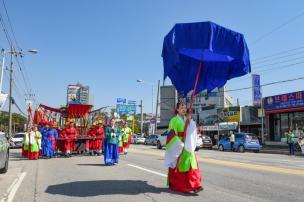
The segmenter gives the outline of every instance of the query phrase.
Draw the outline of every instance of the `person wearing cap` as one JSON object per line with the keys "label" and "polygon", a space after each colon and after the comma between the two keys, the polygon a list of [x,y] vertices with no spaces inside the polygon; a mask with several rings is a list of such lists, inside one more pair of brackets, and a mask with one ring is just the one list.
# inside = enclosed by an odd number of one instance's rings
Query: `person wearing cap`
{"label": "person wearing cap", "polygon": [[66,130],[67,140],[66,142],[67,156],[70,157],[70,154],[76,149],[75,140],[77,138],[78,134],[77,130],[74,127],[74,123],[72,122],[70,122],[67,129]]}
{"label": "person wearing cap", "polygon": [[56,155],[56,142],[58,138],[58,132],[54,127],[53,121],[49,123],[48,137],[50,140],[50,151],[49,155],[50,155],[49,157],[51,158]]}
{"label": "person wearing cap", "polygon": [[111,119],[110,126],[106,127],[106,144],[104,150],[104,159],[105,165],[110,166],[111,166],[118,163],[118,157],[119,159],[118,150],[118,138],[120,135],[120,130],[118,126],[116,126],[116,124],[115,119]]}
{"label": "person wearing cap", "polygon": [[41,149],[41,155],[44,156],[48,156],[50,152],[50,141],[48,137],[49,127],[48,123],[43,122],[43,126],[44,127],[40,128],[40,132],[42,136]]}
{"label": "person wearing cap", "polygon": [[100,122],[98,123],[97,128],[95,132],[95,136],[96,138],[94,142],[94,151],[97,155],[101,155],[102,151],[102,144],[104,137],[105,139],[104,129],[102,121],[98,121]]}

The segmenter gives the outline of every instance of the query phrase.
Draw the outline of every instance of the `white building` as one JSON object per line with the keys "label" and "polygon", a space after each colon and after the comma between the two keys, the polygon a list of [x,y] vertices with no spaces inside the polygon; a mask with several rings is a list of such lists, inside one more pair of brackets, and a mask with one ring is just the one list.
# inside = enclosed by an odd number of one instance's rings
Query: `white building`
{"label": "white building", "polygon": [[78,83],[76,84],[72,84],[68,85],[67,90],[67,103],[70,103],[72,101],[78,101],[82,104],[89,104],[89,97],[90,99],[89,90],[89,86],[83,86],[82,84]]}

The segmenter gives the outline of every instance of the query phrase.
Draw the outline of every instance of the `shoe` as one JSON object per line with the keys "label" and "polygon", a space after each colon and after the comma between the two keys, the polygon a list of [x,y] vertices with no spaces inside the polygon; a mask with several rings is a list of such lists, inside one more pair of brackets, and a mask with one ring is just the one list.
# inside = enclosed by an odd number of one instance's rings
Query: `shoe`
{"label": "shoe", "polygon": [[192,192],[197,193],[203,191],[205,189],[201,186],[197,188]]}

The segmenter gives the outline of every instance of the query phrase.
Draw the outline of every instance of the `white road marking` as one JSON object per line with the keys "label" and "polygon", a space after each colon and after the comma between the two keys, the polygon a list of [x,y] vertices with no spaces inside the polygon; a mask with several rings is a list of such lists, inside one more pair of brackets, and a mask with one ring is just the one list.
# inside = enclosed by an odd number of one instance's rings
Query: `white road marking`
{"label": "white road marking", "polygon": [[[12,202],[17,191],[22,182],[26,175],[26,172],[24,172],[20,174],[18,178],[14,180],[14,181],[8,189],[8,193],[7,202]],[[4,199],[0,200],[3,201],[4,201]]]}
{"label": "white road marking", "polygon": [[164,177],[167,177],[167,175],[166,175],[162,173],[161,173],[151,170],[138,166],[131,164],[127,164],[127,165],[141,170],[151,173]]}

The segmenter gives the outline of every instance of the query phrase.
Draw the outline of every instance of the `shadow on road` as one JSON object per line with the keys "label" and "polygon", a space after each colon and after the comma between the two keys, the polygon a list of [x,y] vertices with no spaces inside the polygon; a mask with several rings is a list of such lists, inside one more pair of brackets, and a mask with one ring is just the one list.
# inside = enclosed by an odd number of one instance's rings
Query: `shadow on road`
{"label": "shadow on road", "polygon": [[50,194],[59,195],[71,196],[82,197],[90,197],[102,195],[116,195],[114,194],[121,195],[121,194],[128,195],[137,195],[143,193],[157,193],[159,194],[163,192],[171,192],[166,188],[159,188],[148,184],[147,181],[135,180],[101,180],[99,181],[80,181],[60,184],[56,185],[52,185],[47,188],[45,192]]}

